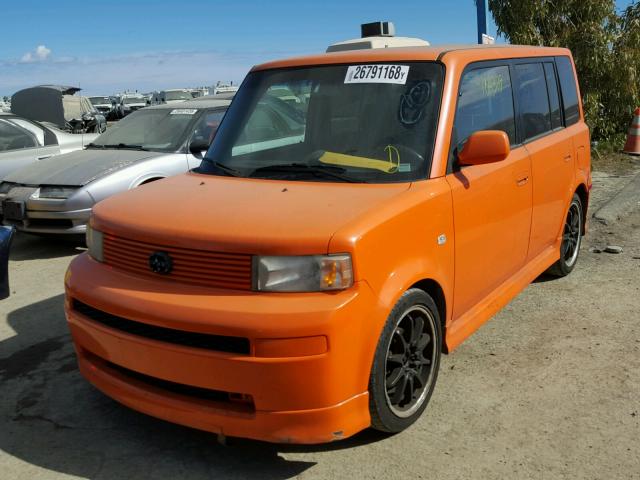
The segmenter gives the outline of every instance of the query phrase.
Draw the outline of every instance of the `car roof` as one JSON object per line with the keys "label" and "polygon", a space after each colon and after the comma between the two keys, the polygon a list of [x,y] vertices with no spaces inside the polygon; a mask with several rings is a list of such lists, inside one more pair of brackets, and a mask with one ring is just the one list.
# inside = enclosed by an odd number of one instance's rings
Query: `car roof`
{"label": "car roof", "polygon": [[232,101],[229,99],[210,99],[204,100],[200,99],[196,100],[186,100],[182,102],[170,104],[165,104],[150,106],[144,109],[164,109],[189,108],[200,109],[222,107],[228,107]]}
{"label": "car roof", "polygon": [[444,58],[459,57],[475,61],[508,58],[566,55],[571,55],[569,50],[563,48],[528,46],[500,44],[492,45],[442,45],[423,47],[397,47],[361,50],[351,50],[290,58],[264,63],[253,67],[251,71],[302,66],[337,64],[362,63],[379,61],[383,62],[396,61],[438,61]]}

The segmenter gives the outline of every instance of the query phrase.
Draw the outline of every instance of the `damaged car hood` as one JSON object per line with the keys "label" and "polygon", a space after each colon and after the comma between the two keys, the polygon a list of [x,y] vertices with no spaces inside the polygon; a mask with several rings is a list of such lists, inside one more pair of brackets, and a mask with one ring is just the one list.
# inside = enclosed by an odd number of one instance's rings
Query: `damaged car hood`
{"label": "damaged car hood", "polygon": [[137,162],[164,155],[166,153],[120,149],[101,150],[97,149],[89,149],[61,155],[29,165],[6,176],[3,181],[27,185],[34,185],[83,186],[93,181],[103,177]]}

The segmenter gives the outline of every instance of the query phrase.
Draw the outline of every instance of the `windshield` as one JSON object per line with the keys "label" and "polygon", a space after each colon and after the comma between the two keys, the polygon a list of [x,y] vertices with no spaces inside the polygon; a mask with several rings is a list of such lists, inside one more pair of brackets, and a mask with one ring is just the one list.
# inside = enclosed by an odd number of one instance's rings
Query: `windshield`
{"label": "windshield", "polygon": [[161,109],[143,109],[132,113],[113,125],[91,143],[93,147],[137,147],[148,150],[163,152],[175,152],[183,145],[192,130],[192,126],[201,112],[197,109],[174,109],[165,108]]}
{"label": "windshield", "polygon": [[128,104],[145,103],[146,105],[146,98],[142,97],[124,97],[122,101],[123,104]]}
{"label": "windshield", "polygon": [[178,91],[166,91],[165,94],[165,99],[166,101],[177,100],[189,100],[193,98],[190,92]]}
{"label": "windshield", "polygon": [[90,102],[94,105],[109,104],[111,104],[111,101],[109,97],[89,97]]}
{"label": "windshield", "polygon": [[294,180],[349,181],[380,183],[403,182],[426,178],[431,161],[442,86],[443,68],[434,62],[404,62],[400,64],[382,64],[323,66],[294,69],[260,71],[249,74],[226,116],[211,147],[198,171],[211,174]]}

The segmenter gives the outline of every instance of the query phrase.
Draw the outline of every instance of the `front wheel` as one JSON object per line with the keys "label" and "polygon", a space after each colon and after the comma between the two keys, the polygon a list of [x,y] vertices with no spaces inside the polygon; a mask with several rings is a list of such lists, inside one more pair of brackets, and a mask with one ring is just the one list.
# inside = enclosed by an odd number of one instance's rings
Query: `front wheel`
{"label": "front wheel", "polygon": [[583,207],[579,196],[574,193],[567,215],[563,229],[563,235],[560,250],[560,259],[548,269],[548,273],[555,276],[560,277],[568,275],[574,268],[577,262],[578,257],[581,244],[583,225]]}
{"label": "front wheel", "polygon": [[372,427],[378,430],[394,433],[404,430],[418,419],[426,407],[433,392],[437,378],[442,347],[442,330],[438,311],[432,297],[420,289],[410,289],[402,296],[391,312],[380,337],[375,355],[369,382],[370,408]]}

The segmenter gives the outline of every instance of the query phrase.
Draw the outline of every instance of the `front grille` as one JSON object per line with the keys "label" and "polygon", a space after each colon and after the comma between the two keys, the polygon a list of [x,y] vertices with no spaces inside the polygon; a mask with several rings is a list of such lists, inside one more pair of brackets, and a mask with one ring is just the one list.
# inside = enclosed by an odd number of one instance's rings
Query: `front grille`
{"label": "front grille", "polygon": [[167,343],[209,350],[246,355],[250,354],[250,343],[248,339],[243,337],[228,336],[199,333],[157,326],[123,318],[97,309],[74,299],[72,305],[74,311],[88,318],[109,328],[140,337]]}
{"label": "front grille", "polygon": [[[154,244],[124,238],[104,233],[104,262],[112,267],[136,274],[153,277],[157,279],[168,279],[190,284],[216,288],[251,290],[251,255],[200,250]],[[153,272],[149,266],[149,256],[158,251],[167,252],[173,259],[173,270],[167,275],[160,275]]]}
{"label": "front grille", "polygon": [[28,223],[29,227],[36,228],[49,228],[70,229],[74,227],[73,221],[68,219],[57,219],[35,218],[30,218]]}

